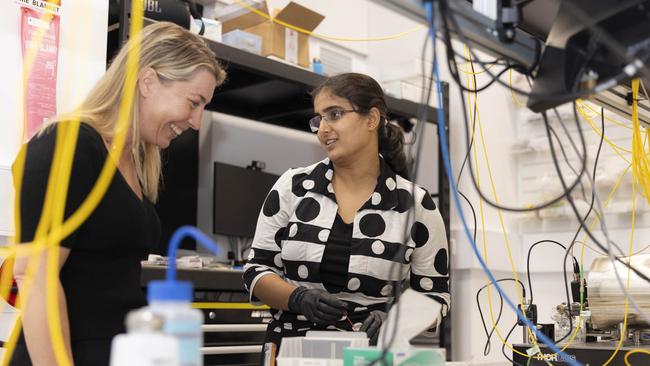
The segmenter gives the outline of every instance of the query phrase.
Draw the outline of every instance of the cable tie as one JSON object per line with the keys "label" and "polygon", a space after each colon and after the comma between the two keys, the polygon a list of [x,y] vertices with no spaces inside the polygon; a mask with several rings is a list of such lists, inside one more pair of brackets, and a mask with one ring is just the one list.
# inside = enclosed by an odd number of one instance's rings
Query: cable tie
{"label": "cable tie", "polygon": [[536,354],[541,353],[539,346],[533,346],[535,347],[528,348],[526,351],[527,355],[530,357],[534,356]]}

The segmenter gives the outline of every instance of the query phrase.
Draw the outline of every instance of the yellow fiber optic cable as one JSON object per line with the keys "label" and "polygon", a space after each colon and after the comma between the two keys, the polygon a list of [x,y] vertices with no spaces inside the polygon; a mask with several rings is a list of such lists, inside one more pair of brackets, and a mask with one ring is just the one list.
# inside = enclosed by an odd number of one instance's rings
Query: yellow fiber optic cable
{"label": "yellow fiber optic cable", "polygon": [[[592,106],[591,106],[583,100],[581,99],[577,99],[576,102],[578,105],[587,109],[596,115],[600,116],[602,114],[596,110],[594,110]],[[632,126],[627,125],[623,123],[617,121],[605,115],[605,119],[610,122],[621,127],[628,129],[632,129]]]}
{"label": "yellow fiber optic cable", "polygon": [[628,351],[627,351],[624,357],[624,361],[626,366],[634,366],[629,363],[629,357],[633,354],[640,353],[648,355],[650,355],[650,351],[643,349],[632,349]]}
{"label": "yellow fiber optic cable", "polygon": [[[491,301],[491,288],[489,280],[487,282],[488,305],[490,313],[490,319],[499,340],[511,350],[516,353],[528,357],[528,355],[515,349],[505,341],[498,328],[494,319],[494,313]],[[483,254],[486,264],[488,264],[487,245],[485,231],[485,216],[482,197],[479,197],[479,208],[481,220],[483,247]],[[476,106],[476,119],[480,125],[480,115],[478,111],[478,97],[477,93],[468,93],[468,105],[470,112],[470,119],[474,121],[473,111],[474,109],[471,103],[471,94],[474,94],[474,106]],[[475,142],[472,149],[475,166],[477,183],[477,187],[480,188],[480,176],[477,152],[477,143]],[[470,65],[472,65],[471,55],[469,55],[467,46],[465,46],[465,54],[469,61]],[[522,305],[521,291],[521,287],[518,292],[519,300],[519,304]],[[467,77],[468,88],[472,88],[472,83],[468,75]],[[502,225],[506,239],[506,246],[508,245],[507,236],[504,226]],[[489,161],[487,161],[488,171],[491,177],[491,172],[489,169]],[[475,133],[472,129],[472,139],[475,139]],[[496,192],[493,185],[493,193],[496,199]],[[517,279],[516,271],[514,274],[515,279]],[[510,265],[514,265],[512,261]],[[530,334],[530,329],[527,330]]]}
{"label": "yellow fiber optic cable", "polygon": [[[479,125],[479,132],[481,135],[482,140],[483,144],[483,148],[488,168],[489,176],[491,180],[493,190],[496,198],[496,193],[495,191],[494,184],[490,170],[490,166],[489,164],[488,157],[484,140],[480,118],[477,118]],[[580,325],[581,315],[580,313],[576,328],[568,342],[567,342],[561,350],[565,350],[571,343],[576,336],[580,328],[579,329]],[[498,214],[505,234],[505,228],[503,227],[503,223],[501,214],[499,209]],[[622,178],[625,175],[625,171],[624,173],[619,180],[613,190],[614,191],[618,186]],[[507,240],[507,235],[506,237],[506,248],[509,249],[509,246]],[[511,254],[509,250],[508,249],[509,256],[511,261],[510,262],[512,265]],[[515,99],[513,94],[513,100],[514,98],[515,102],[519,102],[516,98]],[[580,305],[580,311],[582,311],[582,302]],[[513,270],[515,274],[515,278],[517,278],[516,276],[516,272],[513,267]],[[490,292],[488,287],[488,296],[490,296]],[[527,353],[522,355],[528,357]],[[491,317],[492,315],[492,309],[490,309],[491,311]],[[516,351],[510,347],[513,351]],[[491,301],[489,304],[491,305]],[[505,345],[509,346],[508,344]],[[601,133],[602,135],[602,130]],[[493,318],[492,319],[494,322]]]}
{"label": "yellow fiber optic cable", "polygon": [[[602,256],[607,256],[607,253],[604,252],[599,249],[597,249],[581,241],[576,241],[577,244],[581,244],[586,246],[587,247],[585,248],[590,250],[596,254]],[[634,256],[643,253],[650,248],[650,244],[647,245],[641,249],[639,249],[633,253],[632,252],[632,256]]]}
{"label": "yellow fiber optic cable", "polygon": [[[593,117],[589,116],[581,106],[577,104],[577,109],[579,113],[588,123],[597,134],[601,136],[602,132],[593,122]],[[604,141],[614,149],[617,153],[621,151],[628,153],[632,153],[632,150],[627,149],[620,146],[614,143],[605,136]]]}
{"label": "yellow fiber optic cable", "polygon": [[[490,319],[495,332],[499,340],[511,350],[526,357],[527,355],[515,349],[509,344],[505,340],[497,326],[494,317],[494,312],[491,301],[491,288],[489,280],[485,281],[488,286],[486,287],[488,300],[488,306],[490,314]],[[479,211],[481,220],[481,224],[483,247],[483,257],[487,265],[489,262],[487,251],[487,244],[485,232],[485,213],[483,204],[483,200],[479,195]],[[469,115],[471,120],[480,119],[480,115],[478,112],[478,98],[477,93],[468,93],[468,106],[470,111]],[[480,190],[481,185],[480,174],[476,145],[477,146],[476,140],[472,148],[472,152],[475,163],[477,186]],[[472,114],[474,109],[471,103],[471,95],[474,94],[474,101],[476,108],[476,117]],[[468,51],[467,46],[465,46],[465,55],[471,61],[468,63],[472,64],[471,55],[467,55]],[[468,76],[467,78],[468,88],[472,88],[473,84]],[[473,128],[471,138],[474,140],[476,136]],[[519,303],[521,304],[521,299]]]}
{"label": "yellow fiber optic cable", "polygon": [[513,75],[512,67],[509,71],[509,82],[510,90],[512,98],[516,104],[523,108],[527,107],[526,106],[523,102],[519,101],[512,87],[512,73]]}
{"label": "yellow fiber optic cable", "polygon": [[[603,138],[606,143],[612,148],[617,155],[627,163],[629,164],[632,162],[626,158],[621,152],[622,151],[629,153],[632,151],[625,149],[618,146],[612,142],[605,136]],[[602,131],[595,125],[589,116],[583,113],[582,109],[578,108],[579,113],[580,113],[590,126],[595,133],[600,137],[603,135]]]}
{"label": "yellow fiber optic cable", "polygon": [[639,83],[639,79],[634,79],[632,82],[632,120],[633,124],[632,145],[632,161],[634,177],[638,180],[641,187],[641,193],[650,204],[650,162],[647,157],[641,137],[640,125],[638,111]]}
{"label": "yellow fiber optic cable", "polygon": [[370,42],[383,41],[401,38],[426,27],[421,24],[408,30],[396,34],[385,36],[365,38],[360,38],[342,37],[319,34],[293,25],[279,20],[259,10],[254,8],[240,0],[234,0],[238,5],[262,17],[275,23],[296,31],[316,38],[335,41],[356,42]]}
{"label": "yellow fiber optic cable", "polygon": [[[607,366],[615,357],[617,353],[618,353],[623,342],[626,337],[627,323],[628,318],[629,296],[630,282],[631,274],[631,270],[629,267],[631,264],[631,256],[628,257],[627,280],[625,295],[624,317],[623,324],[622,333],[615,349],[610,357],[602,366]],[[629,245],[629,253],[632,253],[634,232],[635,226],[636,197],[635,182],[635,178],[632,181],[632,207],[631,230]],[[616,267],[616,262],[612,264]]]}
{"label": "yellow fiber optic cable", "polygon": [[[632,220],[629,249],[630,255],[628,261],[631,260],[634,231],[635,222],[636,200],[635,179],[633,174],[632,179]],[[610,193],[604,205],[606,208],[611,201],[614,193],[617,189],[626,173],[633,167],[631,163],[620,176],[616,184]],[[624,318],[624,324],[623,329],[626,329],[629,301],[630,270],[628,267],[628,274],[626,296],[626,300],[624,310],[625,311]],[[623,337],[621,337],[614,352],[612,354],[608,360],[603,366],[606,366],[615,356],[619,350],[623,340]],[[581,266],[583,260],[585,247],[589,236],[585,235],[582,248],[581,257]],[[590,226],[590,231],[600,219],[600,217],[595,217]]]}
{"label": "yellow fiber optic cable", "polygon": [[[623,179],[631,168],[631,164],[628,164],[627,168],[623,172],[618,178],[616,183],[609,193],[607,198],[603,205],[603,210],[607,208]],[[579,312],[580,311],[575,331],[571,335],[562,349],[563,350],[567,348],[573,342],[579,331],[582,317],[583,303],[581,300]],[[588,237],[585,233],[585,238],[583,239],[579,263],[581,268],[580,277],[580,281],[583,281],[584,277],[583,269],[584,267],[584,261],[585,249],[587,246]],[[590,225],[589,230],[592,230],[601,218],[601,216],[596,214]],[[601,215],[605,215],[604,211]]]}
{"label": "yellow fiber optic cable", "polygon": [[[563,351],[571,345],[575,339],[579,331],[582,318],[583,303],[584,299],[580,304],[578,320],[574,331],[569,338],[566,343],[561,350]],[[607,207],[611,201],[620,184],[627,173],[631,167],[631,165],[629,165],[619,177],[616,183],[612,189],[609,193],[607,199],[603,205],[603,209]],[[582,270],[584,267],[584,259],[586,243],[588,237],[585,234],[585,238],[582,242],[582,247],[579,261],[581,269],[580,276],[580,281],[584,280],[584,274]],[[592,230],[596,223],[600,220],[600,216],[596,215],[590,226],[589,230]]]}

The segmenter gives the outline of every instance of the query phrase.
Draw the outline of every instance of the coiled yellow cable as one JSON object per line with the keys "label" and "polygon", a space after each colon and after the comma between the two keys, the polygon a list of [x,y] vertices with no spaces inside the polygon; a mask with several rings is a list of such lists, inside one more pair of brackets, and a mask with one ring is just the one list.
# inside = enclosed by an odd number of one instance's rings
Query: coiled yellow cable
{"label": "coiled yellow cable", "polygon": [[648,355],[650,355],[650,351],[643,349],[632,349],[625,353],[624,360],[626,366],[634,366],[629,363],[629,358],[632,354],[641,353]]}

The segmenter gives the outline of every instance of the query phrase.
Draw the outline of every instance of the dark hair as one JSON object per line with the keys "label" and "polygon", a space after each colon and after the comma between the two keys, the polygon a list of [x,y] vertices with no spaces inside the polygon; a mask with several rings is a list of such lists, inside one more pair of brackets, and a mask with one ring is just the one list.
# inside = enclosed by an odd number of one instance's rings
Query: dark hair
{"label": "dark hair", "polygon": [[374,79],[367,75],[358,73],[343,73],[326,79],[323,83],[310,92],[313,99],[324,90],[326,90],[336,96],[347,99],[359,113],[367,113],[374,107],[378,109],[380,114],[380,119],[378,131],[378,141],[379,151],[393,171],[399,175],[408,179],[408,168],[406,155],[404,151],[404,136],[401,127],[388,122],[387,114],[388,110],[383,91],[381,87]]}

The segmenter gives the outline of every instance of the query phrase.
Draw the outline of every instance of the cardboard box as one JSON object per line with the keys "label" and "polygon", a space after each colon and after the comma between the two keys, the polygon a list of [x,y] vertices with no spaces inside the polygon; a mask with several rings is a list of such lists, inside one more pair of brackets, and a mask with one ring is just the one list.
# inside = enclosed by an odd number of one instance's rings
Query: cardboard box
{"label": "cardboard box", "polygon": [[[302,66],[308,69],[310,65],[309,46],[309,36],[283,26],[252,12],[247,12],[239,16],[222,18],[222,32],[226,33],[236,29],[240,29],[262,37],[262,57],[271,55]],[[286,7],[274,14],[275,19],[308,31],[313,31],[323,20],[324,16],[291,1]],[[268,14],[268,9],[265,2],[258,10]]]}

